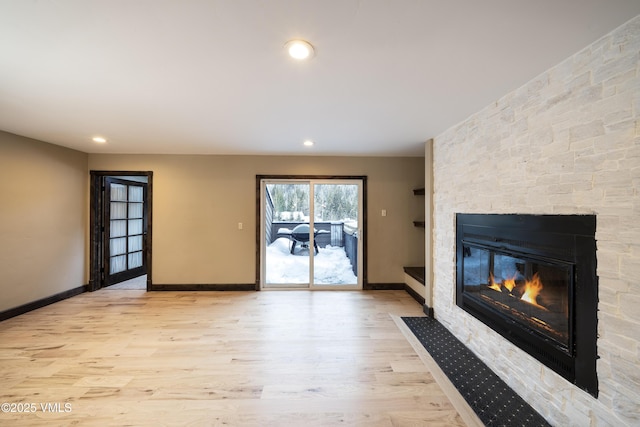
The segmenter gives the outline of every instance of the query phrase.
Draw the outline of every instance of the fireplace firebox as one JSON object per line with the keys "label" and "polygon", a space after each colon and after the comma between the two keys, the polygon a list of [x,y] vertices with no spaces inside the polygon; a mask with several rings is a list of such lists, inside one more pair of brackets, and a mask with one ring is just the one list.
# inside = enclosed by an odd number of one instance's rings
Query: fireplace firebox
{"label": "fireplace firebox", "polygon": [[598,295],[596,270],[595,215],[456,214],[456,221],[456,301],[457,305],[490,327],[517,346],[563,377],[596,397],[598,392],[596,368],[597,312]]}

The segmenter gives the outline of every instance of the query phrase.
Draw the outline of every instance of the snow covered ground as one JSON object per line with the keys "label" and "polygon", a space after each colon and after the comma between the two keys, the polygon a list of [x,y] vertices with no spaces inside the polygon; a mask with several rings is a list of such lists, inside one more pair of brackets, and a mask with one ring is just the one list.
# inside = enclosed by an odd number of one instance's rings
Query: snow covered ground
{"label": "snow covered ground", "polygon": [[[290,254],[290,241],[286,238],[278,238],[266,248],[266,284],[304,284],[309,283],[309,251],[305,249],[300,250],[296,246],[295,255]],[[319,253],[314,258],[314,284],[357,284],[357,278],[353,273],[351,263],[342,247],[327,246],[319,249]]]}

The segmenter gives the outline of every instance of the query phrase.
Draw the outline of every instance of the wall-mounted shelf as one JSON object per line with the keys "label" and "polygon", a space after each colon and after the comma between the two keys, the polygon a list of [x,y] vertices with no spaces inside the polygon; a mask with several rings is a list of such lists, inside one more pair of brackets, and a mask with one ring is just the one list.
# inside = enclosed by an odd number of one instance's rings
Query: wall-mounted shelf
{"label": "wall-mounted shelf", "polygon": [[404,267],[404,272],[416,280],[423,285],[425,285],[425,267]]}
{"label": "wall-mounted shelf", "polygon": [[[414,195],[419,196],[424,196],[425,194],[425,188],[419,188],[413,190]],[[414,226],[420,228],[425,228],[425,221],[413,221]]]}

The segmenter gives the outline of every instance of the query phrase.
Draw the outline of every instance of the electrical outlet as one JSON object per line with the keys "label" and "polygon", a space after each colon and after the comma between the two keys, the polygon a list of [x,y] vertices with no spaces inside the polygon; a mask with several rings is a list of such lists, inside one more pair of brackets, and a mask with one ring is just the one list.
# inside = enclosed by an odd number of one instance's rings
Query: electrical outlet
{"label": "electrical outlet", "polygon": [[382,217],[386,217],[387,215],[387,211],[386,209],[382,209],[381,214]]}
{"label": "electrical outlet", "polygon": [[238,229],[241,230],[243,229],[243,224],[244,223],[240,222],[238,224]]}

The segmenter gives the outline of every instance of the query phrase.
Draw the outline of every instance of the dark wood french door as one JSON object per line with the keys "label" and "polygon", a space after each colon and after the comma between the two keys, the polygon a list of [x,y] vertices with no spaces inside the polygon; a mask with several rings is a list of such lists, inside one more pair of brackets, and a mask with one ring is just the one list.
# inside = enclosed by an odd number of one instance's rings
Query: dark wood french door
{"label": "dark wood french door", "polygon": [[147,274],[147,238],[147,183],[106,176],[104,182],[102,194],[103,200],[102,236],[103,242],[103,258],[102,262],[103,276],[102,287],[107,286]]}

